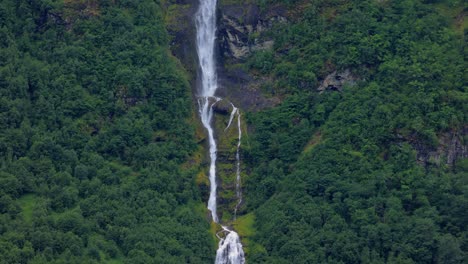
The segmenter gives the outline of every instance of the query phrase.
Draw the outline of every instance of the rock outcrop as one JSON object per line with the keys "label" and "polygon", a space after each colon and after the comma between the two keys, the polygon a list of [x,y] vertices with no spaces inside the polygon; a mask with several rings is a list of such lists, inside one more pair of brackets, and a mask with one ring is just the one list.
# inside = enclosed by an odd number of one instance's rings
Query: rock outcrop
{"label": "rock outcrop", "polygon": [[269,12],[262,13],[257,5],[250,4],[242,5],[221,5],[220,10],[219,35],[220,45],[222,56],[228,59],[241,60],[246,58],[253,52],[259,50],[271,49],[274,44],[273,40],[263,37],[262,33],[267,30],[272,28],[275,23],[283,23],[287,21],[283,15],[284,11],[282,8],[273,9]]}
{"label": "rock outcrop", "polygon": [[351,86],[355,84],[357,80],[357,77],[353,75],[349,69],[347,69],[342,72],[339,72],[335,71],[327,76],[326,77],[317,90],[321,92],[326,91],[324,90],[342,91],[343,87],[343,86],[347,85]]}
{"label": "rock outcrop", "polygon": [[174,2],[170,1],[166,3],[166,14],[165,18],[167,26],[167,30],[171,38],[170,47],[174,56],[178,58],[184,66],[185,69],[194,77],[196,76],[197,72],[198,59],[195,44],[195,27],[193,18],[198,8],[198,1],[194,0],[178,0]]}
{"label": "rock outcrop", "polygon": [[[250,75],[241,67],[232,67],[237,64],[245,62],[246,58],[253,52],[259,50],[272,49],[274,42],[263,34],[278,23],[287,23],[287,9],[279,5],[270,7],[262,11],[259,6],[249,3],[236,3],[220,1],[218,7],[218,17],[217,46],[216,50],[219,87],[217,95],[230,100],[237,106],[246,111],[253,111],[273,106],[280,102],[278,98],[266,97],[262,94],[260,87],[266,81]],[[174,56],[178,58],[191,77],[194,94],[196,95],[198,63],[198,59],[195,46],[193,41],[195,37],[195,27],[193,19],[199,4],[197,0],[177,0],[166,2],[166,17],[167,29],[171,38],[171,49]]]}
{"label": "rock outcrop", "polygon": [[232,104],[226,100],[222,100],[213,105],[213,109],[215,113],[223,115],[228,115],[231,113],[232,109]]}
{"label": "rock outcrop", "polygon": [[219,69],[220,96],[228,98],[237,106],[246,111],[254,111],[273,106],[279,103],[279,99],[270,97],[268,98],[263,95],[260,88],[266,81],[248,74],[243,67],[236,67],[239,63],[242,64],[254,51],[272,49],[274,45],[273,40],[267,37],[264,33],[271,29],[278,23],[287,23],[287,9],[279,5],[270,7],[265,10],[261,10],[260,7],[254,4],[228,4],[223,1],[219,3],[219,20],[218,34],[220,71]]}
{"label": "rock outcrop", "polygon": [[445,165],[451,166],[455,165],[458,160],[468,158],[468,146],[464,140],[468,134],[468,126],[464,126],[460,131],[451,131],[441,134],[438,139],[438,146],[435,148],[430,148],[426,146],[418,144],[412,144],[417,152],[417,162],[422,165],[434,164],[438,166],[446,164]]}
{"label": "rock outcrop", "polygon": [[[273,48],[274,42],[262,34],[278,23],[286,22],[282,7],[270,8],[262,12],[257,5],[241,3],[232,4],[226,4],[221,1],[218,8],[218,23],[216,55],[219,88],[215,95],[225,99],[216,102],[213,106],[213,126],[218,147],[217,153],[218,209],[219,218],[229,221],[232,217],[231,213],[238,209],[236,213],[241,213],[243,208],[237,208],[239,203],[236,193],[236,159],[238,139],[238,125],[236,116],[228,128],[233,108],[232,102],[241,112],[258,110],[278,104],[279,98],[265,97],[261,91],[261,86],[266,80],[251,75],[242,67],[238,67],[234,65],[244,63],[246,58],[254,51]],[[171,37],[171,48],[173,55],[177,57],[190,75],[194,93],[196,94],[197,84],[198,58],[194,41],[186,41],[195,39],[195,28],[193,18],[198,8],[198,1],[192,0],[177,0],[166,2],[166,21],[168,25],[167,29]],[[203,196],[207,201],[209,193],[206,166],[200,166],[200,172],[197,176],[197,182]],[[242,180],[247,173],[245,165],[241,162],[240,169]],[[241,117],[241,128],[245,136],[247,129],[244,121]],[[243,151],[249,147],[243,144],[240,149],[241,160]],[[209,161],[207,155],[200,159],[201,164]],[[206,144],[206,140],[200,139],[199,144]],[[205,132],[200,127],[200,135]]]}

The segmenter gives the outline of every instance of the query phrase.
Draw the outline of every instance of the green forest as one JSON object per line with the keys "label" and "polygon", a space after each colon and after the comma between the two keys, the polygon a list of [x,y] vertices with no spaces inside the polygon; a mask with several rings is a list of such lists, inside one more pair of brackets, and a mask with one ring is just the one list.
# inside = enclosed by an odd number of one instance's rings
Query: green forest
{"label": "green forest", "polygon": [[[260,89],[263,96],[281,98],[276,106],[242,113],[248,130],[241,152],[244,179],[242,185],[244,200],[235,226],[244,244],[247,263],[261,263],[460,264],[468,262],[468,117],[466,22],[467,3],[457,0],[247,0],[264,12],[273,7],[282,7],[289,14],[287,22],[274,24],[259,37],[275,40],[271,49],[257,50],[235,65],[255,78],[267,80]],[[200,169],[207,167],[206,152],[192,91],[194,86],[193,65],[185,65],[170,51],[174,38],[167,23],[167,13],[172,4],[197,5],[198,1],[154,0],[2,0],[0,4],[0,263],[214,263],[217,241],[209,219],[204,192],[196,182]],[[329,73],[349,71],[355,80],[338,89],[317,90]],[[220,0],[242,6],[242,0]]]}
{"label": "green forest", "polygon": [[197,147],[194,134],[190,88],[186,74],[169,52],[168,41],[169,37],[164,27],[162,9],[158,2],[150,1],[11,1],[1,1],[0,10],[0,91],[1,95],[0,132],[1,175],[0,180],[0,263],[212,263],[214,244],[198,190],[193,182],[193,168],[185,163]]}
{"label": "green forest", "polygon": [[[251,148],[246,155],[253,175],[245,182],[247,210],[255,220],[255,234],[250,239],[257,244],[249,258],[254,263],[466,263],[468,248],[468,162],[467,158],[450,161],[443,155],[438,159],[432,158],[421,164],[417,162],[418,152],[440,147],[443,135],[459,134],[466,147],[468,102],[466,81],[466,46],[463,35],[445,11],[467,8],[459,1],[313,1],[305,8],[303,16],[292,24],[280,25],[270,33],[275,41],[274,50],[255,54],[246,64],[258,74],[271,76],[275,81],[265,86],[269,92],[288,95],[279,107],[248,115],[253,130]],[[317,94],[318,79],[331,70],[351,69],[361,79],[355,85],[344,87],[342,92],[327,90]]]}

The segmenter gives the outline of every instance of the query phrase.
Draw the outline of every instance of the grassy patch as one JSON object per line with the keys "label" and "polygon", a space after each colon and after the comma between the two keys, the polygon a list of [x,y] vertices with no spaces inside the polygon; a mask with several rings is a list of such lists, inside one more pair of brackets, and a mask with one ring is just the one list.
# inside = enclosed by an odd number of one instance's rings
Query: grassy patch
{"label": "grassy patch", "polygon": [[111,259],[106,261],[105,263],[110,264],[119,264],[123,263],[123,260],[120,258],[116,258],[118,259]]}
{"label": "grassy patch", "polygon": [[[244,63],[232,63],[234,64],[229,64],[225,65],[226,69],[226,70],[231,71],[241,70],[244,71],[248,71],[248,66]],[[258,34],[257,32],[256,34]],[[249,37],[251,37],[250,35]]]}
{"label": "grassy patch", "polygon": [[466,28],[468,28],[468,21],[465,19],[466,13],[464,10],[464,5],[463,1],[459,1],[461,2],[455,4],[447,3],[440,3],[434,4],[435,9],[442,15],[445,17],[449,18],[451,21],[451,28],[460,35],[463,35]]}
{"label": "grassy patch", "polygon": [[245,5],[250,4],[253,2],[250,0],[220,0],[219,3],[221,6],[226,5]]}
{"label": "grassy patch", "polygon": [[33,215],[33,210],[37,196],[33,194],[27,194],[18,199],[18,202],[22,210],[22,212],[21,213],[26,222],[31,223]]}
{"label": "grassy patch", "polygon": [[217,245],[218,239],[216,235],[218,232],[222,230],[221,226],[214,222],[211,222],[210,225],[210,232],[212,235],[214,243],[213,247],[216,248],[217,248]]}
{"label": "grassy patch", "polygon": [[322,136],[320,131],[317,131],[312,137],[307,144],[304,149],[303,154],[307,153],[311,150],[319,143],[322,141]]}
{"label": "grassy patch", "polygon": [[210,185],[208,177],[205,173],[204,171],[200,171],[197,175],[196,178],[196,182],[197,186],[199,186],[203,184],[204,185],[210,186],[208,185]]}
{"label": "grassy patch", "polygon": [[[166,25],[173,30],[179,31],[184,29],[188,27],[190,21],[186,21],[184,17],[184,16],[188,11],[190,7],[190,5],[185,5],[173,4],[168,7],[166,11],[165,18]],[[185,23],[181,23],[181,21],[185,21]]]}
{"label": "grassy patch", "polygon": [[252,236],[255,234],[254,225],[255,220],[255,216],[252,212],[248,214],[244,215],[237,218],[237,219],[234,223],[234,227],[240,236],[245,237]]}
{"label": "grassy patch", "polygon": [[265,248],[261,245],[256,243],[251,239],[255,234],[256,231],[254,227],[255,219],[255,215],[252,213],[251,213],[238,217],[237,220],[233,224],[234,228],[241,238],[242,243],[244,248],[244,251],[246,255],[254,253],[266,252]]}

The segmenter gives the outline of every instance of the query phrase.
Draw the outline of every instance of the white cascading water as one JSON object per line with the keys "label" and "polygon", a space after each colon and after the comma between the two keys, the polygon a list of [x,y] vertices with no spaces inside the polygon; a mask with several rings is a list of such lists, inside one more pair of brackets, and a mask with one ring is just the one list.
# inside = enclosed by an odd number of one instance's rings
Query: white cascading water
{"label": "white cascading water", "polygon": [[[213,110],[213,106],[221,99],[214,96],[218,86],[214,52],[216,33],[216,0],[201,0],[200,5],[196,15],[196,26],[197,30],[196,39],[196,45],[199,59],[201,80],[201,89],[198,101],[201,120],[208,133],[210,160],[209,178],[210,182],[210,194],[208,204],[208,208],[211,212],[212,218],[215,223],[219,223],[217,212],[216,191],[217,193],[216,174],[217,146],[214,136],[214,130],[212,126]],[[238,234],[234,231],[222,226],[223,232],[227,234],[224,238],[217,236],[220,240],[216,256],[215,264],[241,264],[245,263],[245,259],[243,249]],[[233,112],[229,121],[228,128],[236,111],[238,119],[239,138],[238,149],[236,154],[237,162],[237,177],[236,192],[240,194],[240,171],[239,152],[241,136],[240,121],[240,115],[237,108],[233,107]]]}
{"label": "white cascading water", "polygon": [[228,232],[226,238],[217,237],[221,239],[219,243],[217,252],[216,257],[215,264],[241,264],[245,263],[245,259],[243,250],[241,242],[239,237],[237,233],[222,226],[223,230],[222,232]]}
{"label": "white cascading water", "polygon": [[239,112],[236,107],[237,112],[238,128],[238,141],[236,153],[236,194],[238,201],[235,208],[234,215],[235,220],[237,216],[237,211],[239,207],[242,202],[241,180],[240,169],[240,152],[239,154],[241,143],[242,134],[241,127],[241,117],[240,112]]}
{"label": "white cascading water", "polygon": [[235,115],[238,113],[238,109],[231,103],[232,108],[233,108],[230,115],[230,118],[226,127],[224,130],[225,131],[229,128],[232,123],[233,120]]}
{"label": "white cascading water", "polygon": [[[217,149],[216,140],[215,142],[213,128],[211,127],[211,123],[213,115],[213,106],[221,99],[214,97],[202,97],[198,99],[199,105],[199,110],[201,118],[202,123],[207,130],[208,134],[209,143],[210,163],[209,173],[210,189],[210,194],[208,202],[208,208],[211,212],[213,221],[218,223],[216,196],[217,187],[216,178],[216,169]],[[212,101],[211,98],[213,98],[215,102],[209,102]]]}
{"label": "white cascading water", "polygon": [[224,131],[226,131],[230,126],[231,125],[235,115],[237,115],[238,138],[238,141],[236,153],[236,196],[238,200],[234,210],[234,219],[238,218],[237,217],[237,211],[239,207],[242,202],[242,194],[240,182],[241,181],[240,170],[240,149],[242,136],[241,125],[241,116],[238,108],[237,108],[231,103],[232,109],[233,107],[228,124],[225,129]]}

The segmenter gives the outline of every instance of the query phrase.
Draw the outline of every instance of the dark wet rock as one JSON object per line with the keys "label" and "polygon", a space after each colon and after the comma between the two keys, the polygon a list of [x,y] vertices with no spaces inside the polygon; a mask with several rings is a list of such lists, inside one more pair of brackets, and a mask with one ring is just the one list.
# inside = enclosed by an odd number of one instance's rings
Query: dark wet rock
{"label": "dark wet rock", "polygon": [[228,100],[222,99],[224,100],[219,101],[213,105],[213,111],[218,114],[225,115],[230,115],[230,114],[232,110],[232,105]]}
{"label": "dark wet rock", "polygon": [[[218,12],[218,47],[216,52],[219,84],[217,95],[230,100],[238,107],[246,111],[254,111],[273,106],[279,103],[279,98],[268,98],[263,95],[260,88],[265,80],[251,76],[246,71],[240,68],[230,67],[234,63],[241,62],[255,50],[272,48],[273,42],[261,34],[269,29],[276,23],[286,23],[286,9],[279,6],[261,11],[257,5],[240,3],[241,4],[225,4],[221,1]],[[171,50],[174,56],[178,58],[191,77],[194,95],[197,95],[198,79],[197,81],[198,59],[195,44],[196,29],[194,23],[194,17],[199,4],[196,0],[173,0],[166,3],[166,20],[168,24],[167,29],[171,38]],[[217,112],[227,114],[226,108],[219,107]]]}
{"label": "dark wet rock", "polygon": [[219,7],[219,24],[218,22],[219,58],[220,65],[219,74],[219,83],[220,87],[218,91],[219,96],[230,99],[236,106],[245,111],[255,111],[277,105],[281,101],[277,97],[267,97],[262,91],[262,87],[266,80],[262,77],[251,76],[243,66],[238,67],[235,65],[242,65],[249,56],[254,52],[258,50],[267,50],[273,48],[274,42],[264,33],[271,29],[275,24],[282,23],[287,23],[286,14],[288,10],[280,5],[272,6],[262,10],[257,5],[251,4],[226,4],[221,1]]}
{"label": "dark wet rock", "polygon": [[261,92],[261,87],[266,81],[265,79],[253,77],[249,75],[241,69],[232,69],[221,72],[219,81],[220,85],[218,92],[219,95],[225,98],[229,98],[236,106],[245,111],[256,111],[274,106],[280,103],[280,99],[275,97],[267,97]]}
{"label": "dark wet rock", "polygon": [[177,0],[167,4],[166,9],[166,16],[167,30],[171,38],[170,41],[170,47],[173,54],[176,57],[181,61],[185,69],[193,75],[191,76],[196,76],[198,61],[195,44],[195,39],[196,31],[194,23],[194,17],[199,5],[198,0]]}

